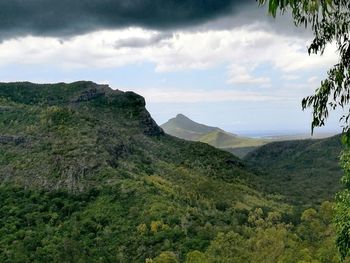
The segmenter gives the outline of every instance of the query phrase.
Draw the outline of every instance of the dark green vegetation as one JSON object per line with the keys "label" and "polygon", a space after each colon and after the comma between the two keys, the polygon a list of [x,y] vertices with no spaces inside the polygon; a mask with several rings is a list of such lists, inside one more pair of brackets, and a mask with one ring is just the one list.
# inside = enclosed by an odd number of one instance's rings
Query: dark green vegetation
{"label": "dark green vegetation", "polygon": [[225,131],[219,128],[209,126],[195,122],[190,119],[182,114],[178,114],[176,117],[171,119],[167,122],[162,125],[161,126],[166,133],[182,139],[193,141],[199,141],[213,146],[220,149],[228,151],[234,154],[239,157],[243,157],[244,156],[251,151],[256,149],[257,147],[267,143],[269,140],[256,139],[252,138],[242,137],[236,135]]}
{"label": "dark green vegetation", "polygon": [[0,262],[226,262],[296,262],[300,260],[324,262],[340,262],[334,246],[333,226],[329,220],[333,206],[327,202],[315,209],[307,210],[301,215],[295,207],[282,203],[277,197],[254,190],[250,180],[257,177],[243,162],[229,153],[214,148],[206,144],[181,140],[165,134],[156,124],[146,110],[143,98],[131,92],[114,91],[107,87],[88,82],[79,82],[70,84],[38,85],[27,83],[0,83]]}
{"label": "dark green vegetation", "polygon": [[200,263],[225,262],[253,263],[258,262],[318,262],[327,263],[340,262],[337,250],[335,246],[334,229],[331,220],[333,209],[331,203],[325,202],[318,210],[310,209],[303,212],[297,225],[290,224],[277,212],[265,212],[260,208],[247,211],[224,206],[212,207],[201,197],[195,204],[195,198],[187,197],[187,201],[172,197],[158,184],[134,182],[129,181],[124,184],[107,187],[100,190],[92,190],[76,195],[59,191],[54,192],[25,190],[19,187],[0,187],[0,262],[155,262],[159,263],[174,262],[196,262]]}
{"label": "dark green vegetation", "polygon": [[[344,171],[344,175],[342,179],[342,182],[345,187],[342,191],[337,194],[337,198],[335,218],[337,234],[337,244],[343,258],[349,256],[350,252],[350,224],[349,226],[350,218],[350,184],[350,150],[348,142],[345,148],[342,153],[341,160],[341,165]],[[344,137],[348,139],[350,137]]]}
{"label": "dark green vegetation", "polygon": [[339,157],[342,149],[341,136],[337,135],[326,139],[308,140],[300,140],[270,143],[247,155],[244,159],[258,172],[259,176],[254,181],[261,190],[282,195],[284,200],[295,205],[318,205],[325,200],[332,200],[341,187],[340,180],[342,173],[339,163]]}

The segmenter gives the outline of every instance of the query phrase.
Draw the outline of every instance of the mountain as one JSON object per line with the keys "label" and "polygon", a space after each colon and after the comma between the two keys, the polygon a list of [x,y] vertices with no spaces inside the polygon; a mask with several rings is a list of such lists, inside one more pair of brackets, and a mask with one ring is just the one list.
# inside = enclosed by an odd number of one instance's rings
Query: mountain
{"label": "mountain", "polygon": [[[83,81],[69,84],[64,83],[39,85],[26,82],[10,83],[0,83],[0,262],[147,262],[151,263],[180,262],[268,262],[300,262],[340,262],[335,242],[335,233],[332,221],[332,205],[329,201],[302,212],[303,208],[284,202],[280,192],[273,193],[267,186],[272,183],[278,184],[283,176],[270,174],[269,166],[263,163],[257,164],[265,157],[258,154],[251,155],[252,165],[228,153],[204,143],[187,141],[166,134],[154,121],[145,108],[145,99],[132,92],[124,92],[90,82]],[[306,173],[305,169],[315,169],[333,153],[326,144],[305,147],[303,143],[284,152],[283,147],[270,156],[281,155],[286,157],[273,160],[268,157],[267,161],[283,170],[283,162],[290,156],[301,163],[299,171]],[[315,193],[313,189],[319,190],[318,181],[314,179],[315,187],[305,190]],[[302,159],[295,157],[301,149]],[[336,161],[331,157],[329,166]]]}
{"label": "mountain", "polygon": [[[132,92],[124,92],[90,82],[47,84],[34,84],[26,82],[0,84],[0,216],[0,262],[144,262],[148,258],[153,258],[165,251],[173,251],[182,262],[189,251],[204,251],[219,232],[233,230],[247,223],[249,211],[257,207],[290,215],[290,207],[252,188],[248,178],[255,177],[242,161],[230,154],[203,143],[186,141],[165,134],[146,111],[144,98]],[[209,128],[196,126],[191,129],[198,132],[209,131]]]}
{"label": "mountain", "polygon": [[163,131],[167,132],[167,133],[176,137],[188,140],[199,141],[200,137],[211,132],[216,131],[220,131],[220,129],[216,127],[213,127],[198,123],[193,121],[184,115],[179,113],[176,117],[171,119],[167,122],[160,126],[165,130]]}
{"label": "mountain", "polygon": [[182,114],[178,114],[176,117],[171,119],[167,122],[161,125],[161,126],[166,133],[179,138],[192,141],[198,141],[206,143],[213,146],[230,152],[240,157],[244,157],[247,153],[268,142],[268,140],[254,139],[253,138],[241,137],[231,133],[225,131],[219,128],[209,126],[195,122],[190,119]]}
{"label": "mountain", "polygon": [[332,137],[323,139],[313,139],[275,142],[267,144],[248,154],[244,159],[260,175],[253,180],[261,190],[282,195],[285,201],[298,205],[320,204],[323,200],[332,200],[341,186],[340,179],[342,175],[342,171],[339,165],[339,157],[342,149],[341,138],[340,134]]}

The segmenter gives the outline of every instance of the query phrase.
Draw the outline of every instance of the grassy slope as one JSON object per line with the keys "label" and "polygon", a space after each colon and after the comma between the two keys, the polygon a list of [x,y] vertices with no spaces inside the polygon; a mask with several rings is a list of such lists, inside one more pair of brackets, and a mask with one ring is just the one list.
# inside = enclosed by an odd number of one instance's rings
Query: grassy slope
{"label": "grassy slope", "polygon": [[208,126],[203,124],[197,123],[193,121],[187,117],[179,113],[176,117],[171,119],[167,122],[161,125],[165,132],[171,135],[182,139],[195,141],[199,141],[201,136],[202,136],[213,131],[220,130],[219,128],[215,127]]}
{"label": "grassy slope", "polygon": [[234,136],[231,134],[223,131],[217,130],[204,135],[199,138],[199,141],[206,143],[207,143],[218,148],[236,148],[249,147],[260,146],[267,143],[265,141],[258,139],[242,137]]}
{"label": "grassy slope", "polygon": [[199,141],[230,152],[240,157],[244,156],[251,151],[255,149],[250,147],[257,147],[267,143],[269,140],[263,140],[244,137],[240,137],[236,135],[226,132],[218,128],[204,125],[195,122],[184,116],[180,114],[175,118],[171,119],[166,123],[161,126],[165,132],[176,137],[188,140],[195,141]]}
{"label": "grassy slope", "polygon": [[27,262],[35,260],[39,262],[96,261],[101,258],[119,262],[144,262],[145,258],[157,256],[161,251],[171,250],[178,254],[180,259],[189,251],[196,249],[203,251],[218,232],[233,229],[247,220],[247,210],[258,207],[286,212],[289,208],[250,188],[244,179],[253,177],[241,161],[230,154],[201,143],[184,141],[164,134],[154,122],[146,110],[143,98],[131,92],[124,93],[88,82],[80,82],[71,84],[39,85],[28,83],[0,84],[0,177],[1,183],[0,196],[0,223],[0,262]]}
{"label": "grassy slope", "polygon": [[249,154],[245,159],[248,162],[258,171],[260,171],[260,175],[255,181],[259,184],[262,189],[275,193],[279,193],[285,195],[287,201],[297,204],[318,204],[324,200],[328,200],[333,199],[334,195],[340,188],[340,180],[342,173],[339,163],[339,157],[342,147],[339,135],[333,137],[324,139],[277,142],[271,143],[264,146]]}

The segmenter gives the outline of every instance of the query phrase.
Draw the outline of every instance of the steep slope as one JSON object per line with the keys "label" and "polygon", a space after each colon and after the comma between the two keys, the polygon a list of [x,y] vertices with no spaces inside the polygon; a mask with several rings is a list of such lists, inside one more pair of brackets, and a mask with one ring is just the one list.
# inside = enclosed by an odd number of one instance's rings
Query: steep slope
{"label": "steep slope", "polygon": [[194,250],[205,250],[217,233],[234,229],[247,221],[248,210],[257,207],[289,214],[289,207],[266,197],[250,187],[246,180],[254,176],[237,157],[202,143],[184,141],[165,134],[146,111],[144,99],[135,93],[113,90],[106,86],[88,82],[78,82],[70,84],[37,85],[30,83],[0,83],[0,218],[0,262],[145,262],[145,258],[152,258],[164,251],[173,250],[181,260],[187,252]]}
{"label": "steep slope", "polygon": [[194,141],[199,141],[230,152],[234,154],[239,157],[244,157],[246,154],[260,146],[266,144],[270,140],[265,140],[242,137],[236,135],[225,131],[219,128],[215,127],[207,126],[193,121],[187,117],[179,113],[176,117],[171,119],[167,122],[162,125],[161,126],[166,133],[182,139]]}
{"label": "steep slope", "polygon": [[171,119],[167,122],[161,125],[165,132],[176,137],[183,139],[197,141],[201,138],[200,137],[208,133],[215,131],[219,131],[220,129],[216,127],[213,127],[198,123],[193,121],[187,117],[182,114],[178,114],[176,117]]}
{"label": "steep slope", "polygon": [[339,163],[339,156],[342,148],[340,134],[331,138],[312,140],[302,140],[278,142],[270,143],[247,155],[245,159],[248,162],[258,171],[260,171],[259,177],[254,180],[263,190],[284,195],[286,200],[295,204],[318,204],[323,201],[333,199],[335,194],[340,189],[340,180],[342,173]]}

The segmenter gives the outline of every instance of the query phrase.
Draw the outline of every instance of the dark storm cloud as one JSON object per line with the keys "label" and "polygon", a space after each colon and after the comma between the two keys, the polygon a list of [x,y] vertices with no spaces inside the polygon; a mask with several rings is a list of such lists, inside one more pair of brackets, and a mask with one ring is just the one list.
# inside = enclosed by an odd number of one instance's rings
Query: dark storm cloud
{"label": "dark storm cloud", "polygon": [[207,22],[213,19],[227,15],[232,15],[246,5],[257,5],[255,0],[0,0],[0,39],[25,35],[30,35],[57,36],[61,37],[78,35],[84,33],[101,29],[107,29],[120,28],[130,26],[139,26],[147,28],[162,29],[174,29],[196,25]]}

